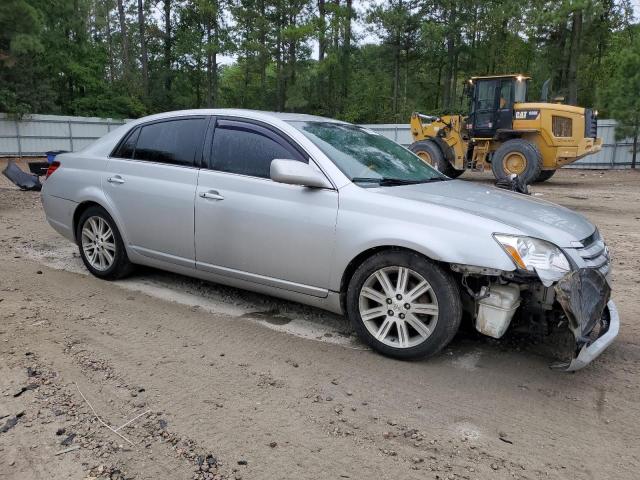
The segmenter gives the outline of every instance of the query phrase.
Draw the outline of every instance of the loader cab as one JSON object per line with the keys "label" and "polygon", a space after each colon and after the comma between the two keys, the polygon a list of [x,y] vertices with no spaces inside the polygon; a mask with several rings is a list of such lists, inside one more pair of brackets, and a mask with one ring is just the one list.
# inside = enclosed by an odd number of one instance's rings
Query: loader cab
{"label": "loader cab", "polygon": [[520,75],[509,75],[507,76],[473,77],[469,80],[470,113],[467,122],[467,128],[473,138],[493,138],[501,130],[512,130],[514,104],[526,101],[528,82],[530,78]]}

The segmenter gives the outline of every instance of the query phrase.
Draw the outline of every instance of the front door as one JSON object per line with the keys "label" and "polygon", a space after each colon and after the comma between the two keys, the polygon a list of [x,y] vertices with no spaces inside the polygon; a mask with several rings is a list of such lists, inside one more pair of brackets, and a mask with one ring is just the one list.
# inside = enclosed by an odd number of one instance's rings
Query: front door
{"label": "front door", "polygon": [[338,192],[331,189],[321,189],[278,183],[268,178],[272,159],[292,159],[305,162],[310,161],[299,148],[282,134],[265,125],[234,119],[218,119],[214,132],[209,168],[200,170],[195,206],[196,268],[256,283],[321,297],[327,295],[335,238],[335,229],[338,206]]}
{"label": "front door", "polygon": [[477,81],[474,90],[474,96],[473,109],[471,113],[472,121],[472,135],[475,137],[493,137],[495,133],[496,127],[497,93],[500,82],[498,79],[483,79]]}
{"label": "front door", "polygon": [[506,78],[501,80],[500,79],[500,84],[498,104],[498,108],[496,118],[496,130],[511,130],[513,122],[514,87],[514,78]]}
{"label": "front door", "polygon": [[193,267],[195,262],[194,239],[194,201],[198,172],[195,161],[201,154],[208,117],[183,117],[155,122],[136,127],[116,150],[108,162],[106,175],[103,181],[103,188],[113,211],[123,229],[123,234],[129,248],[142,255],[180,265]]}

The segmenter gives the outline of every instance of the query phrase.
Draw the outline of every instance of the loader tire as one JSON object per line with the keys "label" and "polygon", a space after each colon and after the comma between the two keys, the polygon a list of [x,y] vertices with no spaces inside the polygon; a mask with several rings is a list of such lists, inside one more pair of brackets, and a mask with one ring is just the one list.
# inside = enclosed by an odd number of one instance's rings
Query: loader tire
{"label": "loader tire", "polygon": [[536,145],[526,140],[520,139],[512,139],[503,143],[494,153],[491,162],[493,174],[497,180],[503,180],[508,179],[510,175],[515,174],[526,184],[532,184],[537,180],[542,171],[542,156]]}
{"label": "loader tire", "polygon": [[540,174],[535,181],[536,183],[540,183],[550,179],[556,172],[556,170],[542,170]]}
{"label": "loader tire", "polygon": [[434,140],[422,140],[413,143],[409,147],[410,150],[421,158],[426,163],[445,175],[451,178],[456,178],[462,174],[464,170],[456,170],[446,157],[441,148]]}

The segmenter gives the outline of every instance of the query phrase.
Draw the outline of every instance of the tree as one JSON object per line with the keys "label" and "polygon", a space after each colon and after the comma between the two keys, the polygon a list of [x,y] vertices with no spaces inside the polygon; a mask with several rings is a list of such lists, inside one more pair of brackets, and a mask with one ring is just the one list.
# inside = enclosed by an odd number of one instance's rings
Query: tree
{"label": "tree", "polygon": [[29,87],[34,84],[39,69],[29,68],[31,57],[42,53],[44,49],[41,39],[43,26],[40,13],[25,0],[9,0],[0,4],[0,111],[20,114],[28,112],[33,103],[40,104],[33,101],[37,90]]}
{"label": "tree", "polygon": [[616,128],[616,139],[632,138],[632,168],[636,168],[639,145],[640,127],[640,82],[640,31],[633,32],[629,29],[630,42],[626,32],[618,41],[617,49],[612,49],[607,64],[610,69],[610,77],[603,90],[603,97],[604,105],[608,114],[618,121]]}
{"label": "tree", "polygon": [[[130,117],[167,110],[208,106],[237,107],[307,112],[359,122],[406,122],[412,110],[435,114],[464,112],[460,86],[470,75],[522,73],[534,76],[531,91],[537,91],[546,78],[553,78],[554,93],[580,105],[594,107],[621,118],[619,132],[637,124],[612,88],[625,80],[611,74],[622,69],[638,27],[630,0],[411,0],[379,0],[359,3],[348,0],[8,0],[0,1],[0,111],[12,113],[51,113]],[[369,32],[358,38],[355,20]],[[221,57],[234,56],[232,65],[221,65]],[[318,55],[311,55],[317,41]]]}
{"label": "tree", "polygon": [[172,80],[172,33],[171,0],[164,0],[164,46],[164,85],[166,96],[170,95]]}
{"label": "tree", "polygon": [[392,67],[393,77],[392,110],[396,121],[398,121],[401,74],[403,50],[407,56],[415,45],[419,27],[417,6],[419,2],[412,0],[391,0],[385,4],[372,7],[368,13],[368,20],[376,30],[380,32],[384,43],[391,48],[393,61]]}
{"label": "tree", "polygon": [[128,30],[126,14],[123,0],[117,0],[118,15],[120,24],[120,31],[122,46],[123,73],[127,85],[130,79],[131,68],[130,55],[130,48]]}
{"label": "tree", "polygon": [[149,97],[149,85],[148,62],[148,56],[145,31],[145,19],[144,0],[137,0],[138,18],[139,37],[140,49],[140,56],[142,71],[143,92],[145,97]]}

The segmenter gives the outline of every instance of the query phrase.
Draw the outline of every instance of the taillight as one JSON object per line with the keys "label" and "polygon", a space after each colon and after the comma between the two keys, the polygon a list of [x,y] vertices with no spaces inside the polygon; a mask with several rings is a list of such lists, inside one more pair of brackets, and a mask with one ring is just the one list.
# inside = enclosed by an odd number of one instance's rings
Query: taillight
{"label": "taillight", "polygon": [[60,166],[60,162],[56,161],[53,161],[49,166],[46,173],[45,179],[52,175],[58,168]]}

